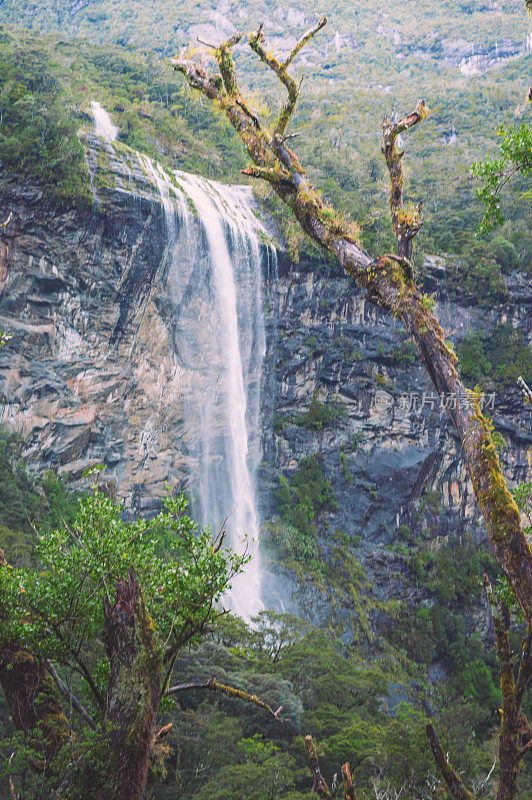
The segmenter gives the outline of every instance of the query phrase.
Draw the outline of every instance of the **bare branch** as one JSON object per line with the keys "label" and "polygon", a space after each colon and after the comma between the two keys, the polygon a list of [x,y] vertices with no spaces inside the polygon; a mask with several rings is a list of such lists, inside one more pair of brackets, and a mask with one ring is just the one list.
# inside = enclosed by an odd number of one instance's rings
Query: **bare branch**
{"label": "bare branch", "polygon": [[441,746],[432,724],[428,723],[426,726],[426,731],[434,758],[442,776],[450,791],[457,800],[474,800],[473,794],[465,787],[461,778],[449,762]]}
{"label": "bare branch", "polygon": [[159,730],[155,736],[155,740],[160,741],[167,736],[170,732],[173,726],[173,722],[171,722],[164,726]]}
{"label": "bare branch", "polygon": [[321,772],[319,765],[316,748],[310,735],[305,736],[305,743],[309,765],[311,771],[314,779],[313,790],[324,800],[332,800],[333,797],[329,788]]}
{"label": "bare branch", "polygon": [[170,696],[185,691],[200,689],[206,689],[211,691],[218,692],[230,697],[242,700],[246,702],[251,703],[261,708],[278,721],[284,722],[287,721],[280,717],[282,705],[275,711],[268,704],[261,700],[255,695],[251,695],[241,690],[235,688],[215,681],[215,677],[213,674],[208,680],[200,682],[189,682],[176,685],[167,689],[165,696]]}
{"label": "bare branch", "polygon": [[211,49],[216,50],[216,45],[213,44],[204,40],[199,37],[196,38],[197,42]]}
{"label": "bare branch", "polygon": [[314,35],[326,25],[328,21],[326,15],[322,15],[314,26],[311,27],[298,41],[282,64],[282,68],[286,69],[304,46]]}
{"label": "bare branch", "polygon": [[0,228],[4,228],[7,227],[13,216],[13,212],[11,211],[8,216],[7,219],[0,223]]}
{"label": "bare branch", "polygon": [[59,690],[72,706],[88,724],[91,729],[96,730],[96,725],[92,718],[78,699],[60,677],[49,659],[45,659],[45,664]]}
{"label": "bare branch", "polygon": [[404,256],[410,260],[412,255],[412,240],[420,229],[423,223],[422,203],[418,204],[417,208],[406,212],[403,206],[403,186],[404,180],[401,162],[404,152],[397,149],[397,138],[401,132],[408,130],[422,120],[430,113],[423,99],[417,101],[415,110],[398,122],[392,122],[385,115],[382,125],[384,143],[382,149],[386,162],[390,178],[390,209],[392,222],[397,238],[399,255]]}
{"label": "bare branch", "polygon": [[532,403],[532,389],[527,385],[522,376],[518,376],[517,383],[519,386],[527,403]]}
{"label": "bare branch", "polygon": [[327,16],[322,16],[317,23],[304,34],[296,44],[285,60],[281,62],[272,54],[266,51],[263,45],[264,38],[261,24],[256,32],[249,37],[249,44],[252,50],[257,53],[263,62],[273,70],[279,79],[284,85],[288,93],[288,97],[279,114],[274,133],[274,140],[280,141],[284,135],[289,121],[295,109],[299,95],[299,87],[294,78],[287,73],[287,68],[306,43],[320,30],[327,24]]}
{"label": "bare branch", "polygon": [[[12,800],[20,800],[20,795],[15,792],[14,782],[13,781],[12,775],[9,775],[9,784],[10,792]],[[9,758],[9,765],[11,765],[13,757],[14,757],[14,751]]]}

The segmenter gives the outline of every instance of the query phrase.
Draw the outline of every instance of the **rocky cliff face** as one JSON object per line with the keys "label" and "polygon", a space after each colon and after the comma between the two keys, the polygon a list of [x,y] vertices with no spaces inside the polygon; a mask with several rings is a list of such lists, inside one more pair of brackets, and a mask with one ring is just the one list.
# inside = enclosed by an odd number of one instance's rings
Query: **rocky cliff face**
{"label": "rocky cliff face", "polygon": [[[359,587],[375,601],[369,617],[378,618],[379,607],[394,598],[422,601],[427,595],[408,584],[408,549],[416,542],[436,549],[449,540],[469,532],[477,543],[485,538],[485,528],[467,475],[459,443],[425,371],[410,346],[401,327],[365,299],[352,281],[319,279],[312,274],[299,274],[289,269],[280,279],[277,292],[270,288],[269,300],[278,322],[278,335],[269,337],[270,351],[266,361],[271,374],[265,377],[276,392],[265,405],[275,417],[275,425],[263,424],[263,499],[270,498],[271,505],[263,511],[265,517],[274,510],[278,474],[290,478],[302,457],[320,452],[325,475],[330,481],[337,500],[337,511],[323,513],[319,520],[320,549],[334,560],[338,544],[361,566]],[[530,336],[532,291],[528,279],[517,274],[508,279],[509,303],[488,313],[475,307],[463,308],[449,302],[441,291],[436,309],[445,331],[455,344],[470,330],[489,330],[500,321],[510,321]],[[485,395],[486,410],[509,444],[501,454],[506,476],[512,484],[524,480],[529,472],[527,450],[532,442],[532,416],[515,389],[503,395]],[[344,586],[323,585],[320,592],[312,581],[301,580],[288,583],[289,589],[280,595],[287,607],[291,607],[289,595],[297,599],[298,609],[323,623],[348,621],[356,603]],[[312,424],[307,413],[317,393],[324,408],[336,409],[332,421]],[[438,292],[438,277],[444,268],[443,259],[431,257],[427,264],[426,291]]]}
{"label": "rocky cliff face", "polygon": [[113,188],[100,186],[95,189],[105,199],[88,212],[62,211],[49,205],[37,190],[4,178],[2,182],[2,202],[13,211],[13,218],[3,235],[1,325],[13,337],[2,354],[2,421],[24,434],[33,465],[65,471],[78,481],[86,467],[96,462],[108,465],[108,477],[115,482],[130,509],[149,509],[167,481],[183,481],[187,470],[182,448],[174,444],[183,438],[181,372],[171,345],[171,333],[164,314],[165,300],[158,281],[165,245],[164,212],[156,191],[139,168],[133,172],[113,157],[114,149],[89,139],[89,159],[112,159],[106,174],[112,176]]}
{"label": "rocky cliff face", "polygon": [[[33,467],[67,472],[79,484],[85,467],[102,462],[130,512],[149,512],[159,505],[165,482],[183,486],[189,473],[189,432],[183,418],[188,373],[176,350],[165,270],[165,218],[160,196],[149,177],[115,145],[87,137],[87,151],[99,201],[91,211],[60,210],[50,205],[35,188],[2,176],[0,217],[13,210],[13,219],[1,235],[0,327],[13,337],[0,353],[1,421],[25,435]],[[283,256],[277,276],[263,260],[267,349],[262,385],[261,419],[262,459],[257,483],[263,520],[275,515],[279,474],[290,479],[302,458],[317,452],[336,498],[337,510],[321,513],[317,523],[320,550],[334,566],[340,544],[358,566],[357,579],[318,582],[296,577],[272,559],[268,568],[278,579],[265,581],[265,601],[273,607],[295,608],[321,624],[340,623],[348,640],[356,635],[350,620],[361,599],[352,592],[353,583],[360,587],[373,627],[392,598],[420,599],[423,595],[407,583],[407,557],[396,544],[421,540],[436,548],[448,536],[470,532],[477,542],[485,536],[457,442],[423,369],[417,362],[398,323],[371,305],[352,282],[300,272]],[[488,330],[500,320],[510,320],[529,335],[531,290],[525,279],[515,274],[508,280],[509,303],[489,313],[453,305],[440,295],[437,309],[444,328],[455,343],[470,329]],[[527,449],[532,442],[531,417],[516,390],[488,400],[488,410],[509,444],[502,457],[510,482],[524,480],[528,470]],[[443,264],[433,259],[429,265],[426,290],[435,291]],[[307,413],[313,405],[328,409],[323,422]]]}

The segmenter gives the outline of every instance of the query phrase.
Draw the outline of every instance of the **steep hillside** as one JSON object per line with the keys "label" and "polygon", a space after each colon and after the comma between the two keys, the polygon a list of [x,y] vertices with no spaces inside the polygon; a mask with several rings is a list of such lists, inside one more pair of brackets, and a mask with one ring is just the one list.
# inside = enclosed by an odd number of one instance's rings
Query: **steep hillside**
{"label": "steep hillside", "polygon": [[[519,0],[488,4],[441,1],[437,3],[376,3],[366,0],[360,3],[336,3],[329,9],[330,25],[302,55],[296,69],[304,78],[304,90],[293,128],[300,134],[295,147],[313,178],[329,199],[361,223],[368,248],[389,248],[391,240],[386,212],[386,184],[380,150],[380,120],[383,113],[403,112],[423,95],[434,112],[421,129],[407,139],[410,197],[425,200],[426,224],[417,243],[424,252],[468,250],[481,212],[468,170],[472,161],[495,152],[497,124],[527,117],[526,95],[531,56],[526,14]],[[272,47],[285,49],[315,17],[315,6],[307,0],[293,8],[257,0],[245,5],[228,2],[168,3],[158,0],[148,3],[68,2],[34,4],[7,0],[0,6],[0,19],[25,25],[39,31],[59,31],[75,38],[81,59],[93,61],[89,73],[109,109],[119,118],[124,138],[130,145],[147,149],[155,137],[163,150],[176,153],[175,140],[186,139],[183,129],[160,110],[172,106],[172,117],[186,117],[189,132],[217,143],[195,159],[195,170],[235,176],[242,165],[241,151],[222,126],[213,131],[213,117],[193,98],[186,99],[179,79],[170,73],[167,58],[183,46],[203,47],[196,40],[217,41],[239,29],[248,30],[262,21]],[[261,65],[257,65],[243,44],[236,50],[244,85],[274,108],[281,93]],[[530,261],[530,213],[517,184],[512,191],[512,221],[507,223],[505,236],[516,240],[522,265]],[[132,71],[114,51],[93,56],[83,43],[85,38],[136,50],[147,67]],[[69,67],[71,83],[76,77],[75,48],[70,47]],[[148,130],[141,138],[137,121]],[[192,161],[189,138],[184,147]],[[136,86],[123,88],[132,79]]]}

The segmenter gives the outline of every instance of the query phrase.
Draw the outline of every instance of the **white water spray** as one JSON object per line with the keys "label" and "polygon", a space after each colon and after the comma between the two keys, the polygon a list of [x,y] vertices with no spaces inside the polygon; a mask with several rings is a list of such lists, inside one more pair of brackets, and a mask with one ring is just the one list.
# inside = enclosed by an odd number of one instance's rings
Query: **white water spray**
{"label": "white water spray", "polygon": [[119,131],[118,127],[113,124],[112,119],[108,112],[103,109],[99,102],[95,101],[91,101],[91,109],[95,124],[95,134],[110,142],[116,140]]}

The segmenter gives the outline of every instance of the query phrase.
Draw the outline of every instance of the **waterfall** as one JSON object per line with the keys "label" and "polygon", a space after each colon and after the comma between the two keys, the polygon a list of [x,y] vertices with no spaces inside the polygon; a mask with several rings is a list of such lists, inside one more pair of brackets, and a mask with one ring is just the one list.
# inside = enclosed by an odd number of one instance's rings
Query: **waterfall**
{"label": "waterfall", "polygon": [[108,112],[103,109],[99,102],[95,101],[91,101],[91,109],[95,124],[95,134],[110,142],[116,140],[118,133],[118,128],[114,125]]}
{"label": "waterfall", "polygon": [[191,378],[186,390],[187,426],[189,433],[189,449],[194,465],[193,484],[198,490],[197,515],[205,525],[210,522],[216,533],[224,521],[232,551],[242,553],[246,547],[251,557],[244,573],[233,581],[230,599],[232,610],[245,618],[262,609],[258,543],[259,523],[253,478],[260,453],[258,434],[261,368],[265,352],[265,337],[260,288],[261,252],[258,235],[259,225],[251,210],[250,192],[247,187],[227,186],[176,170],[174,177],[177,185],[168,187],[179,199],[180,230],[175,236],[168,281],[172,295],[178,356],[188,369]]}
{"label": "waterfall", "polygon": [[[171,303],[168,322],[173,334],[173,347],[183,368],[187,442],[175,444],[186,449],[190,463],[190,485],[194,517],[203,525],[210,524],[214,535],[225,526],[227,544],[238,554],[246,552],[252,556],[243,573],[234,579],[228,601],[234,612],[246,618],[261,610],[261,575],[258,544],[260,523],[257,508],[254,477],[260,455],[259,424],[261,374],[265,348],[265,336],[261,291],[261,265],[263,252],[267,260],[267,268],[276,263],[274,247],[261,248],[259,237],[267,233],[254,214],[250,188],[243,186],[228,186],[180,171],[169,174],[145,155],[136,153],[140,168],[157,191],[164,212],[166,235],[165,262],[162,274]],[[92,102],[96,133],[111,142],[119,131],[98,103]]]}

